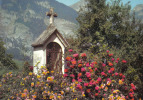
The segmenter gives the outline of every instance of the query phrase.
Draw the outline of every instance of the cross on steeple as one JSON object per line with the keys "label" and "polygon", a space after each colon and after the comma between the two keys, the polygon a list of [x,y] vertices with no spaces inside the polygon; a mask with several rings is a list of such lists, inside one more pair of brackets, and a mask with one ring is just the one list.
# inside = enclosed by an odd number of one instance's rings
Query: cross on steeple
{"label": "cross on steeple", "polygon": [[56,12],[55,14],[53,8],[50,8],[50,11],[45,14],[50,17],[50,24],[53,24],[54,22],[54,17],[58,17],[57,16]]}

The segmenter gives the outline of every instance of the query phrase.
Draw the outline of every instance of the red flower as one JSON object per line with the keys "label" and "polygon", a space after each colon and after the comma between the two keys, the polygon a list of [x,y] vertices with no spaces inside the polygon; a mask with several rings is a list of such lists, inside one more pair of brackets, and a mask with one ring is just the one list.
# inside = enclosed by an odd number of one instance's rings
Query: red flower
{"label": "red flower", "polygon": [[81,90],[82,90],[82,86],[79,84],[77,84],[77,88]]}
{"label": "red flower", "polygon": [[72,82],[75,82],[75,79],[72,79]]}
{"label": "red flower", "polygon": [[133,92],[133,89],[130,89],[130,92]]}
{"label": "red flower", "polygon": [[116,71],[115,75],[117,76],[118,74]]}
{"label": "red flower", "polygon": [[76,64],[76,60],[74,60],[71,62],[74,66]]}
{"label": "red flower", "polygon": [[125,75],[122,75],[123,80],[125,77]]}
{"label": "red flower", "polygon": [[113,66],[113,65],[110,61],[108,64],[109,66]]}
{"label": "red flower", "polygon": [[82,75],[82,73],[80,73],[79,72],[78,77],[81,77]]}
{"label": "red flower", "polygon": [[76,75],[72,74],[69,76],[74,78],[75,76]]}
{"label": "red flower", "polygon": [[96,80],[99,82],[102,80],[100,77]]}
{"label": "red flower", "polygon": [[114,71],[114,67],[113,67],[109,69],[112,71]]}
{"label": "red flower", "polygon": [[86,63],[86,67],[89,67],[90,66],[89,63]]}
{"label": "red flower", "polygon": [[95,68],[95,72],[97,69],[98,68]]}
{"label": "red flower", "polygon": [[33,66],[29,66],[29,70],[32,71],[33,71]]}
{"label": "red flower", "polygon": [[113,54],[109,54],[109,57],[113,56]]}
{"label": "red flower", "polygon": [[104,76],[106,74],[104,72],[100,72],[102,73],[100,74]]}
{"label": "red flower", "polygon": [[105,67],[107,65],[103,63],[102,62],[102,66]]}
{"label": "red flower", "polygon": [[112,63],[115,59],[113,58],[111,59]]}
{"label": "red flower", "polygon": [[84,83],[84,86],[88,86],[90,84],[88,83]]}
{"label": "red flower", "polygon": [[111,75],[114,76],[114,74]]}
{"label": "red flower", "polygon": [[109,50],[105,51],[108,53],[109,53]]}
{"label": "red flower", "polygon": [[98,93],[95,93],[95,96],[98,96]]}
{"label": "red flower", "polygon": [[90,68],[89,72],[93,72],[92,68],[91,70]]}
{"label": "red flower", "polygon": [[82,57],[86,57],[86,53],[82,53],[81,56]]}
{"label": "red flower", "polygon": [[117,58],[117,61],[119,61],[119,58]]}
{"label": "red flower", "polygon": [[81,68],[81,72],[84,72],[85,70],[85,68]]}
{"label": "red flower", "polygon": [[70,68],[74,68],[74,66],[72,65],[70,65]]}
{"label": "red flower", "polygon": [[66,57],[66,58],[67,61],[71,61],[72,58],[70,57]]}
{"label": "red flower", "polygon": [[69,75],[65,74],[62,76],[66,77]]}
{"label": "red flower", "polygon": [[92,91],[89,89],[86,90],[88,94],[89,93]]}
{"label": "red flower", "polygon": [[86,75],[88,78],[91,77],[91,73],[90,72],[86,72]]}
{"label": "red flower", "polygon": [[71,52],[74,50],[70,49],[67,51]]}
{"label": "red flower", "polygon": [[134,87],[134,85],[135,84],[131,83],[131,87]]}
{"label": "red flower", "polygon": [[123,74],[121,73],[119,75],[121,78]]}
{"label": "red flower", "polygon": [[122,63],[127,63],[127,61],[126,60],[122,60]]}
{"label": "red flower", "polygon": [[65,69],[64,72],[67,73],[68,71],[68,69]]}
{"label": "red flower", "polygon": [[78,64],[79,69],[81,66],[82,68],[82,64]]}
{"label": "red flower", "polygon": [[99,86],[97,86],[96,85],[95,90],[99,90]]}
{"label": "red flower", "polygon": [[73,57],[78,58],[79,55],[77,54],[73,54]]}
{"label": "red flower", "polygon": [[78,79],[78,82],[82,82],[82,79]]}

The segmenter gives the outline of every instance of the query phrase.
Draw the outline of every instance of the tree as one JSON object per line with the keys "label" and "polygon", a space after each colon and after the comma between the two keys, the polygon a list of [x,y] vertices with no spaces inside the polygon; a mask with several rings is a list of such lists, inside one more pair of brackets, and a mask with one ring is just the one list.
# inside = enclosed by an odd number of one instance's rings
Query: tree
{"label": "tree", "polygon": [[0,39],[0,59],[1,67],[0,68],[3,69],[5,68],[10,70],[15,69],[17,69],[18,68],[15,63],[12,59],[12,55],[6,53],[6,48],[4,46],[4,41],[3,43],[2,39]]}
{"label": "tree", "polygon": [[[126,74],[127,74],[129,82],[130,81],[134,81],[138,83],[138,87],[142,87],[143,81],[142,76],[143,76],[142,72],[143,66],[142,62],[143,58],[143,53],[141,49],[143,46],[143,41],[142,43],[143,37],[143,23],[140,21],[136,19],[134,14],[131,15],[131,7],[128,2],[127,4],[123,4],[120,0],[116,0],[109,2],[111,3],[106,3],[106,0],[86,0],[87,4],[86,9],[85,11],[81,11],[78,18],[77,18],[80,27],[78,31],[79,33],[80,44],[79,46],[82,50],[86,50],[88,48],[89,51],[96,54],[102,51],[102,45],[109,46],[112,51],[117,53],[117,55],[121,58],[126,59],[128,62],[128,66],[122,66],[120,67],[120,71]],[[138,93],[142,93],[143,89],[140,88]],[[143,94],[139,94],[140,96]]]}

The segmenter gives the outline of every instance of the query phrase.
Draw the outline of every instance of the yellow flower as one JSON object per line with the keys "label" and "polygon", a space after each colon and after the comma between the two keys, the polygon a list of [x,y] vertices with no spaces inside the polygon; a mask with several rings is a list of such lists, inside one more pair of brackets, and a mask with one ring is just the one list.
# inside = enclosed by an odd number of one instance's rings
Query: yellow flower
{"label": "yellow flower", "polygon": [[83,92],[82,96],[84,97],[85,95]]}
{"label": "yellow flower", "polygon": [[75,83],[76,84],[78,84],[77,80]]}
{"label": "yellow flower", "polygon": [[26,79],[27,78],[23,78],[24,82]]}
{"label": "yellow flower", "polygon": [[34,82],[32,82],[31,85],[32,88],[34,86]]}
{"label": "yellow flower", "polygon": [[35,98],[38,96],[34,95],[31,97]]}
{"label": "yellow flower", "polygon": [[11,99],[14,99],[13,95],[12,97],[11,95]]}
{"label": "yellow flower", "polygon": [[23,92],[25,93],[29,90],[26,89],[24,89]]}
{"label": "yellow flower", "polygon": [[21,96],[22,98],[26,97],[26,93],[22,93]]}
{"label": "yellow flower", "polygon": [[23,85],[25,84],[21,82],[20,85],[24,86]]}
{"label": "yellow flower", "polygon": [[47,83],[46,86],[49,86]]}
{"label": "yellow flower", "polygon": [[122,85],[123,83],[123,81],[121,80],[119,80],[119,84]]}
{"label": "yellow flower", "polygon": [[40,85],[40,82],[35,83],[38,85]]}
{"label": "yellow flower", "polygon": [[9,72],[9,75],[13,73],[11,72]]}
{"label": "yellow flower", "polygon": [[49,99],[53,99],[55,97],[52,95],[50,95]]}
{"label": "yellow flower", "polygon": [[61,99],[61,96],[58,96],[58,99]]}
{"label": "yellow flower", "polygon": [[104,100],[104,98],[101,99]]}
{"label": "yellow flower", "polygon": [[48,73],[46,72],[42,72],[43,75],[46,75]]}
{"label": "yellow flower", "polygon": [[47,77],[47,81],[53,81],[52,77]]}
{"label": "yellow flower", "polygon": [[30,77],[33,73],[31,72],[29,72]]}
{"label": "yellow flower", "polygon": [[119,92],[119,90],[114,90],[113,93],[115,93]]}
{"label": "yellow flower", "polygon": [[43,99],[47,99],[45,94],[44,96],[43,94]]}
{"label": "yellow flower", "polygon": [[39,75],[37,75],[38,80],[40,78],[42,77]]}
{"label": "yellow flower", "polygon": [[2,84],[0,84],[0,87],[2,87]]}
{"label": "yellow flower", "polygon": [[51,73],[54,73],[54,71],[51,71]]}
{"label": "yellow flower", "polygon": [[73,87],[73,92],[75,92],[75,89]]}
{"label": "yellow flower", "polygon": [[65,91],[60,91],[63,96],[64,92]]}

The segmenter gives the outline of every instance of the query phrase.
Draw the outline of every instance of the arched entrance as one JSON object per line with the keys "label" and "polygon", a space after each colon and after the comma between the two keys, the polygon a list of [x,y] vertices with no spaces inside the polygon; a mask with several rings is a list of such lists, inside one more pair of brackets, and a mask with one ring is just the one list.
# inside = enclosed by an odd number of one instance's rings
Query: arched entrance
{"label": "arched entrance", "polygon": [[50,70],[52,70],[56,72],[62,73],[62,49],[59,44],[55,42],[52,42],[48,44],[46,50],[46,60],[47,68]]}

